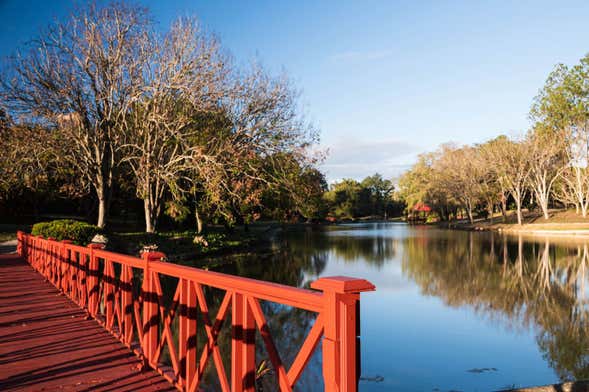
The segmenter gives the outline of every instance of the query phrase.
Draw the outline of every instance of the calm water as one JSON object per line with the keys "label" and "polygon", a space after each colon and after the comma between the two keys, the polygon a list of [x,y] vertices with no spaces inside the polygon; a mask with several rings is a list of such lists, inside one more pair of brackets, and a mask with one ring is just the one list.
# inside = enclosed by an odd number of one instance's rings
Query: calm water
{"label": "calm water", "polygon": [[[320,276],[345,275],[365,278],[376,284],[377,292],[363,294],[361,298],[362,360],[361,391],[485,391],[507,387],[535,385],[567,380],[589,378],[588,284],[589,242],[561,241],[548,238],[527,238],[487,233],[449,231],[391,223],[345,225],[289,232],[278,244],[273,254],[244,258],[223,269],[227,272],[303,287]],[[289,364],[313,322],[313,315],[266,302],[264,309],[284,361]],[[316,354],[303,377],[300,391],[321,390],[320,371],[320,352]],[[264,358],[264,352],[258,349],[258,358]]]}

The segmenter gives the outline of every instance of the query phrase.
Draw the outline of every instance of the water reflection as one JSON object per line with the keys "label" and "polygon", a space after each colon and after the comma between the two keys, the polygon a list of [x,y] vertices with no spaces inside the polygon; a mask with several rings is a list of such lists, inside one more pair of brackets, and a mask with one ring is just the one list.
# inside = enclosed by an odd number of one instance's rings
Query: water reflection
{"label": "water reflection", "polygon": [[[377,285],[377,292],[363,297],[362,321],[368,332],[363,335],[363,376],[369,381],[361,382],[361,391],[455,389],[466,390],[499,388],[510,385],[544,384],[562,380],[589,379],[588,297],[587,292],[589,241],[518,237],[489,233],[445,231],[394,224],[366,224],[291,231],[276,240],[273,253],[241,256],[217,269],[224,272],[301,287],[322,276],[342,274],[367,278]],[[290,364],[314,321],[314,314],[271,303],[262,303],[278,349],[286,364]],[[509,361],[512,352],[489,353],[505,333],[513,336],[499,343],[515,341],[518,346],[510,348],[538,358],[524,370],[520,369],[516,359]],[[299,390],[322,390],[320,352],[317,352],[303,375]],[[451,346],[461,344],[460,339],[466,339],[460,357],[471,352],[483,352],[484,363],[472,363],[477,356],[471,355],[444,376],[439,373],[440,362],[448,366],[457,360]],[[466,337],[454,331],[465,319],[478,332]],[[220,341],[224,353],[230,352],[228,331]],[[275,390],[273,376],[263,380],[264,390]],[[259,360],[268,357],[259,343],[257,355]],[[438,323],[431,323],[425,312],[436,315]],[[488,372],[473,372],[479,368],[494,369]],[[218,304],[220,299],[211,297],[211,303]],[[440,345],[437,353],[431,345]]]}
{"label": "water reflection", "polygon": [[562,380],[589,379],[589,338],[587,326],[588,314],[586,290],[589,244],[585,242],[575,244],[547,238],[540,240],[532,238],[502,236],[491,233],[446,233],[446,238],[421,237],[419,241],[409,238],[404,241],[403,271],[416,282],[425,294],[439,297],[448,305],[453,307],[467,305],[483,316],[503,322],[513,328],[536,328],[536,341],[544,357]]}

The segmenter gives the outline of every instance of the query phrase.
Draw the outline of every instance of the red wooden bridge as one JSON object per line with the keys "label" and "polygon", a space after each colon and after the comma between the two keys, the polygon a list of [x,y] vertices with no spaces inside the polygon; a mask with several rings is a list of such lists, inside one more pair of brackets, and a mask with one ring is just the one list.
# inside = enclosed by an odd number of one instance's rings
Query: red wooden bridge
{"label": "red wooden bridge", "polygon": [[[317,347],[321,344],[322,372],[325,391],[357,391],[359,372],[359,294],[375,288],[367,280],[341,277],[321,278],[311,284],[312,291],[168,263],[160,252],[144,252],[140,258],[105,251],[95,244],[84,247],[18,232],[17,255],[0,255],[0,390],[81,390],[94,391],[179,390],[186,391],[213,390],[254,392],[265,372],[256,340],[260,341],[276,384],[280,391],[293,391]],[[302,344],[288,367],[277,347],[261,303],[272,303],[303,310],[316,315]],[[222,332],[224,323],[231,326],[226,340]],[[209,295],[213,290],[219,294],[217,302]]]}

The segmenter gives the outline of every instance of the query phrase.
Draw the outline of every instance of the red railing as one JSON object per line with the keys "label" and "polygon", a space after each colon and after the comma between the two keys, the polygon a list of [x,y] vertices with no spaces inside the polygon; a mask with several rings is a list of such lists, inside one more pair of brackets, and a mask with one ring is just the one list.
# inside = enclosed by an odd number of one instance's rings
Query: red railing
{"label": "red railing", "polygon": [[[314,291],[193,268],[164,262],[165,254],[157,252],[143,252],[141,258],[104,251],[99,245],[77,246],[68,241],[55,241],[18,232],[17,252],[60,290],[83,308],[117,338],[182,391],[198,391],[211,356],[221,390],[254,392],[256,380],[256,358],[255,337],[258,330],[273,368],[280,391],[292,391],[322,337],[322,356],[325,391],[356,391],[359,377],[359,292],[375,290],[374,286],[366,280],[343,277],[321,278],[311,284]],[[259,300],[286,305],[316,313],[317,316],[288,371],[277,350]],[[230,381],[227,377],[218,341],[222,325],[230,312],[231,323],[231,344]],[[219,289],[225,292],[216,315],[213,319],[202,286]],[[178,280],[171,304],[166,306],[159,276],[173,277]],[[202,351],[197,354],[197,319],[202,323],[206,333]],[[162,364],[162,353],[167,349],[170,366]],[[200,320],[195,316],[199,310],[201,315]]]}

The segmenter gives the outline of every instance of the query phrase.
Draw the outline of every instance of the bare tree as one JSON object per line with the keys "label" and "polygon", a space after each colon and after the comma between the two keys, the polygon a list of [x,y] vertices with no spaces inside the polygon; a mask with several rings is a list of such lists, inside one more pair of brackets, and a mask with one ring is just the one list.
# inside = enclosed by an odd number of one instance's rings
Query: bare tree
{"label": "bare tree", "polygon": [[[142,95],[131,106],[126,136],[124,161],[129,163],[136,178],[138,195],[144,200],[146,227],[147,232],[154,231],[167,194],[171,196],[174,209],[179,202],[195,199],[195,214],[199,233],[203,226],[200,209],[206,206],[210,215],[217,215],[226,222],[247,221],[254,217],[254,211],[260,204],[263,192],[272,187],[285,187],[292,177],[287,174],[291,159],[304,165],[312,161],[307,153],[314,136],[300,116],[297,103],[297,94],[286,78],[273,78],[256,64],[248,73],[242,73],[232,67],[215,38],[201,30],[195,19],[181,19],[162,40],[155,36],[149,48],[150,59],[145,65]],[[288,162],[282,158],[286,153],[291,158]]]}
{"label": "bare tree", "polygon": [[322,156],[310,152],[317,140],[317,134],[314,128],[305,121],[298,100],[299,94],[285,75],[274,77],[255,63],[246,74],[236,76],[230,101],[226,103],[227,112],[231,125],[230,135],[224,156],[228,158],[223,166],[225,181],[220,182],[227,203],[222,203],[226,217],[238,215],[239,219],[250,220],[253,210],[260,205],[262,193],[267,189],[281,189],[287,192],[297,192],[291,168],[311,168]]}
{"label": "bare tree", "polygon": [[483,168],[476,163],[475,157],[477,153],[473,147],[467,147],[457,148],[451,145],[444,145],[440,156],[434,166],[435,170],[439,173],[438,177],[445,189],[459,200],[466,211],[470,224],[474,223],[474,219],[473,210],[478,202],[481,191],[480,186],[481,179],[484,175]]}
{"label": "bare tree", "polygon": [[72,198],[80,197],[88,193],[87,183],[81,178],[71,174],[76,171],[68,158],[69,148],[66,140],[53,130],[34,124],[14,124],[10,122],[4,122],[0,127],[0,156],[0,202],[7,198],[20,197],[25,190],[33,191],[40,195],[52,194],[66,196]]}
{"label": "bare tree", "polygon": [[528,150],[522,142],[511,140],[504,136],[502,136],[492,141],[489,145],[489,151],[493,158],[497,172],[498,180],[503,188],[506,189],[513,198],[516,204],[517,221],[520,226],[523,222],[522,213],[522,204],[527,193],[527,185],[531,170],[529,162]]}
{"label": "bare tree", "polygon": [[67,23],[51,25],[46,33],[31,43],[29,52],[14,57],[10,74],[2,80],[2,97],[6,105],[14,112],[30,115],[32,121],[50,126],[58,126],[71,147],[71,161],[92,186],[96,193],[99,203],[97,224],[101,227],[105,226],[112,194],[113,182],[120,159],[119,151],[129,109],[136,99],[141,86],[142,58],[141,48],[146,37],[145,28],[150,24],[146,12],[143,8],[117,3],[102,8],[91,5],[72,14]]}
{"label": "bare tree", "polygon": [[555,183],[564,170],[566,162],[563,156],[564,145],[561,138],[557,137],[549,131],[537,128],[529,132],[525,141],[525,145],[529,154],[530,174],[528,180],[545,219],[549,219],[549,213],[548,209],[550,199],[553,193],[553,187]]}
{"label": "bare tree", "polygon": [[499,181],[499,176],[497,164],[495,160],[494,141],[492,140],[475,146],[476,150],[475,161],[481,172],[480,184],[479,185],[481,196],[481,200],[486,204],[489,217],[492,218],[495,205],[501,212],[503,221],[506,221],[507,209],[507,199],[508,193],[503,182]]}
{"label": "bare tree", "polygon": [[154,233],[166,194],[171,192],[173,197],[180,197],[186,190],[182,186],[190,187],[192,177],[189,172],[195,169],[194,164],[204,152],[200,141],[214,135],[209,130],[207,117],[220,110],[218,104],[226,94],[227,61],[215,39],[201,30],[196,19],[180,19],[174,24],[169,32],[162,37],[152,34],[150,41],[146,42],[141,95],[132,104],[127,126],[124,161],[129,163],[135,176],[138,196],[144,201],[146,231]]}

